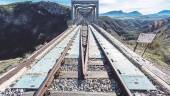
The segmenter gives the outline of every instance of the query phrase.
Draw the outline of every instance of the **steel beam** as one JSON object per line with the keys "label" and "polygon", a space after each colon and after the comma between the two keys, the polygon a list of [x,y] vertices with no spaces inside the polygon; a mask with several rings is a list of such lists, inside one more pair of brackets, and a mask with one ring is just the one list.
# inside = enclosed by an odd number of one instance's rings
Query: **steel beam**
{"label": "steel beam", "polygon": [[[93,11],[94,9],[93,13],[92,11],[90,16],[94,16],[93,19],[89,19],[92,21],[93,21],[98,18],[99,10],[99,0],[72,0],[71,5],[72,5],[71,9],[72,7],[72,19],[74,22],[76,18],[77,20],[77,16],[75,15],[79,15],[76,13],[79,13],[77,9],[77,8],[81,8],[79,7],[84,8],[90,8],[88,7],[92,8]],[[91,10],[91,9],[87,9],[90,10]]]}

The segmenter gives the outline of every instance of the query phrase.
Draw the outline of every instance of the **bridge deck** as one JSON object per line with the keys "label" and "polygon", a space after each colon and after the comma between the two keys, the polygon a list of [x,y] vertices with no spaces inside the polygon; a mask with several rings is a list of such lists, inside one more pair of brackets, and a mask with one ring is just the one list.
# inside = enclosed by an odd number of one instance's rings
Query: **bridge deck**
{"label": "bridge deck", "polygon": [[91,30],[89,33],[89,42],[90,40],[89,45],[89,58],[100,59],[104,58],[103,57],[103,56],[100,51],[98,46],[93,36]]}
{"label": "bridge deck", "polygon": [[42,58],[35,64],[31,66],[31,70],[30,68],[24,75],[22,75],[13,87],[13,88],[17,88],[34,89],[38,89],[45,79],[48,74],[48,73],[50,70],[55,64],[57,60],[60,56],[64,49],[67,45],[68,43],[75,34],[79,28],[78,26],[78,28],[68,35],[66,39],[65,37],[64,40],[63,40],[51,50]]}
{"label": "bridge deck", "polygon": [[80,33],[78,33],[78,34],[75,38],[75,40],[74,40],[72,45],[70,49],[67,53],[67,56],[66,54],[65,58],[79,58],[80,53],[79,55],[80,43]]}
{"label": "bridge deck", "polygon": [[[35,60],[37,61],[32,62],[30,66],[24,74],[14,82],[12,88],[23,89],[30,89],[25,92],[30,90],[39,89],[42,84],[47,85],[44,81],[53,86],[51,87],[48,86],[46,90],[50,89],[50,91],[56,90],[58,95],[63,89],[65,93],[70,90],[70,92],[73,90],[89,92],[90,88],[94,88],[92,90],[96,92],[101,89],[109,89],[105,92],[115,92],[116,87],[113,85],[116,85],[114,80],[116,76],[112,74],[117,74],[119,87],[123,86],[119,83],[123,81],[122,85],[125,85],[125,89],[131,89],[128,91],[135,92],[154,92],[158,90],[157,86],[154,86],[144,73],[139,70],[140,67],[136,67],[126,55],[121,51],[114,46],[114,43],[109,40],[102,32],[100,33],[91,26],[89,26],[88,32],[87,30],[88,35],[83,33],[81,37],[87,35],[89,43],[83,42],[88,45],[86,52],[88,52],[87,69],[86,73],[88,74],[86,77],[85,83],[82,83],[82,87],[76,86],[81,83],[79,83],[79,74],[81,70],[80,63],[80,56],[81,52],[80,48],[81,42],[80,43],[81,36],[80,27],[78,27],[73,31],[66,35],[60,35],[65,38],[60,41],[60,40],[56,43],[46,52],[43,51],[44,54],[40,54],[39,58]],[[46,77],[53,78],[53,79],[47,81]],[[121,92],[119,93],[126,91],[122,88],[120,88]],[[54,66],[62,64],[58,68],[54,67]],[[58,71],[53,72],[52,69],[57,69]],[[107,86],[104,88],[101,86],[102,84]],[[48,82],[51,81],[55,80],[52,84]],[[54,74],[50,76],[50,74],[52,71]],[[89,85],[93,87],[87,87],[86,85]],[[99,86],[95,88],[96,84]],[[56,64],[55,63],[61,61],[61,62]],[[113,87],[107,87],[111,85]],[[85,88],[86,90],[82,89],[81,88]],[[56,74],[56,72],[59,73],[60,74]],[[65,60],[65,62],[62,61]],[[44,89],[44,87],[41,88]],[[61,58],[63,59],[58,59]],[[36,95],[39,96],[41,95]]]}
{"label": "bridge deck", "polygon": [[155,86],[151,83],[147,77],[136,67],[117,49],[104,37],[99,33],[92,27],[91,28],[94,34],[99,42],[99,43],[104,49],[104,50],[107,54],[111,60],[112,61],[111,64],[115,66],[121,76],[121,77],[127,86],[130,90],[156,90]]}

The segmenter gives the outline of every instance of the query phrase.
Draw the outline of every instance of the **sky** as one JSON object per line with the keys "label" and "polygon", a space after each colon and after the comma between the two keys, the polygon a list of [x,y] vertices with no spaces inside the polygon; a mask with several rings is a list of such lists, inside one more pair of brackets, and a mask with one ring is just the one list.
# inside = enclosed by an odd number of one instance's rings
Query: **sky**
{"label": "sky", "polygon": [[[159,12],[162,10],[170,10],[170,0],[99,0],[100,8],[100,13],[104,13],[110,11],[116,10],[117,11],[121,10],[125,12],[138,11],[142,13],[143,14],[151,14]],[[40,1],[42,0],[0,0],[0,4],[6,4],[14,2],[29,1]],[[63,4],[70,5],[70,1],[72,0],[43,0],[43,1],[47,1],[58,2]]]}

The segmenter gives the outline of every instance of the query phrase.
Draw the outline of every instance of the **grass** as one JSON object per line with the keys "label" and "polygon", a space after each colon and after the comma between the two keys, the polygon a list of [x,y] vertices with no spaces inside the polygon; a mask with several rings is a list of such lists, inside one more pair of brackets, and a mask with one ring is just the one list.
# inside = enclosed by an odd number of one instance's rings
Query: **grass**
{"label": "grass", "polygon": [[[168,65],[169,67],[168,63],[165,62],[165,54],[163,53],[168,53],[166,48],[166,51],[164,48],[160,47],[158,48],[153,49],[149,48],[147,49],[143,57],[147,59],[152,62],[153,62],[162,66],[163,64],[163,66],[167,66]],[[123,43],[132,50],[134,49],[136,42],[135,44],[135,40],[130,40],[132,41],[124,41]],[[136,50],[136,53],[140,55],[142,55],[143,52],[145,48],[145,45],[139,44]]]}
{"label": "grass", "polygon": [[0,5],[0,8],[2,8],[9,12],[13,12],[15,7],[17,6],[14,4],[10,4],[12,5]]}
{"label": "grass", "polygon": [[[170,38],[166,36],[168,35],[167,34],[168,32],[169,34],[170,30],[166,31],[162,31],[156,35],[156,37],[153,42],[154,43],[150,44],[145,54],[144,55],[145,58],[150,59],[150,60],[155,62],[156,61],[160,63],[161,65],[164,64],[169,64],[170,66]],[[136,39],[138,38],[134,39],[130,39],[129,41],[129,37],[131,36],[126,36],[125,39],[122,40],[123,43],[133,50],[136,44]],[[136,53],[141,54],[142,54],[145,48],[145,45],[143,44],[139,44],[137,48]],[[137,36],[135,35],[134,35],[135,37]],[[132,33],[131,35],[133,35]]]}
{"label": "grass", "polygon": [[0,61],[0,75],[1,75],[9,70],[15,66],[18,65],[20,60],[22,59],[20,58],[16,58],[14,59],[4,60]]}

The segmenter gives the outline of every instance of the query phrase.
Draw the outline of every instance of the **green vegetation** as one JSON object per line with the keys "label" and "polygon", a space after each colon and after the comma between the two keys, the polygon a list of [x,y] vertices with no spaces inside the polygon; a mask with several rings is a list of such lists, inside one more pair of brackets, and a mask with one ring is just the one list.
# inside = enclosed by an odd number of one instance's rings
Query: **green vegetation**
{"label": "green vegetation", "polygon": [[12,4],[8,5],[0,5],[0,9],[2,9],[8,12],[13,12],[16,6],[15,4]]}
{"label": "green vegetation", "polygon": [[3,73],[7,72],[8,70],[19,64],[19,60],[20,62],[21,58],[14,58],[16,59],[12,59],[0,61],[0,75]]}
{"label": "green vegetation", "polygon": [[[150,60],[160,64],[160,65],[164,64],[168,63],[166,64],[170,64],[170,38],[167,38],[165,33],[167,32],[162,33],[164,32],[160,32],[155,39],[152,44],[150,44],[148,49],[147,50],[144,56],[146,58]],[[128,40],[127,38],[129,38],[127,34],[126,36],[126,39],[123,42],[130,48],[133,50],[134,47],[136,43],[136,40]],[[145,46],[144,44],[139,44],[136,51],[138,54],[142,54],[143,50],[144,50]]]}

